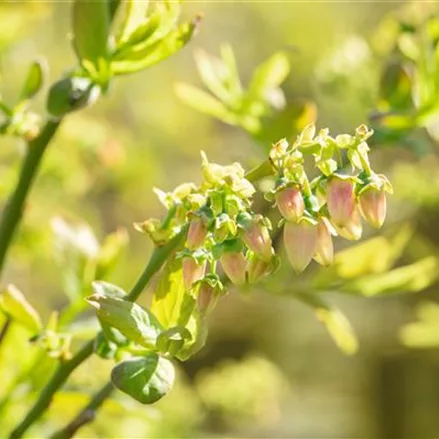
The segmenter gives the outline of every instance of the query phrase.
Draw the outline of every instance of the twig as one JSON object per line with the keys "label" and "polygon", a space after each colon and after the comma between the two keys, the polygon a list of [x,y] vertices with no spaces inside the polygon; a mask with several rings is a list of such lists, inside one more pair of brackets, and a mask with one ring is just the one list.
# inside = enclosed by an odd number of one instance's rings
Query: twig
{"label": "twig", "polygon": [[0,274],[3,269],[8,250],[21,219],[26,199],[39,168],[44,152],[58,129],[61,120],[49,120],[43,128],[39,136],[27,144],[27,151],[20,173],[16,187],[5,207],[0,224]]}
{"label": "twig", "polygon": [[[54,395],[66,381],[72,372],[90,356],[94,350],[95,339],[92,339],[83,346],[71,359],[60,364],[57,370],[40,394],[38,399],[32,408],[16,428],[12,432],[9,437],[11,439],[17,439],[21,438],[28,428],[36,422],[49,407]],[[188,230],[186,226],[178,235],[165,245],[155,249],[145,269],[137,281],[127,298],[130,301],[135,301],[154,276],[161,268],[170,255],[180,243]]]}
{"label": "twig", "polygon": [[83,426],[93,421],[95,418],[97,411],[114,390],[114,385],[110,382],[102,387],[100,391],[95,394],[88,404],[67,426],[50,436],[50,439],[67,439],[72,438],[77,431]]}

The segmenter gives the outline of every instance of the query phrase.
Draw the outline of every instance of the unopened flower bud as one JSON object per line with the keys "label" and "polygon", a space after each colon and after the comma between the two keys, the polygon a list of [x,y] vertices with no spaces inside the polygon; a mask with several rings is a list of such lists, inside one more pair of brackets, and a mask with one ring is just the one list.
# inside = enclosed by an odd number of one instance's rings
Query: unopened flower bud
{"label": "unopened flower bud", "polygon": [[288,258],[293,269],[297,273],[302,272],[310,263],[315,253],[317,246],[317,226],[309,223],[306,221],[302,221],[299,223],[286,222],[284,226],[284,243]]}
{"label": "unopened flower bud", "polygon": [[349,180],[345,180],[334,176],[328,183],[327,188],[327,206],[333,223],[340,227],[346,225],[350,220],[353,210],[354,212],[355,205],[354,184]]}
{"label": "unopened flower bud", "polygon": [[241,252],[224,252],[220,258],[220,262],[225,273],[232,282],[237,285],[241,285],[245,283],[246,277],[247,262],[243,253]]}
{"label": "unopened flower bud", "polygon": [[191,221],[188,232],[186,246],[191,250],[198,248],[202,245],[206,237],[208,232],[205,224],[202,218],[196,217]]}
{"label": "unopened flower bud", "polygon": [[300,219],[304,212],[305,206],[302,194],[298,187],[288,187],[277,192],[275,198],[276,196],[276,204],[279,210],[282,215],[286,220],[296,222]]}
{"label": "unopened flower bud", "polygon": [[343,227],[338,227],[336,224],[335,227],[339,235],[349,240],[359,240],[362,235],[362,226],[361,217],[359,213],[357,208],[355,208],[349,220]]}
{"label": "unopened flower bud", "polygon": [[200,313],[206,314],[212,311],[215,307],[218,301],[218,296],[216,288],[210,285],[206,282],[201,285],[198,293],[197,302],[197,306]]}
{"label": "unopened flower bud", "polygon": [[249,260],[248,265],[247,277],[248,283],[252,284],[257,282],[270,273],[271,269],[271,263],[264,260],[253,254],[253,257]]}
{"label": "unopened flower bud", "polygon": [[204,277],[206,266],[206,261],[199,263],[194,259],[190,257],[185,257],[182,262],[183,276],[183,280],[186,290],[190,290],[193,284]]}
{"label": "unopened flower bud", "polygon": [[317,227],[317,241],[316,250],[314,255],[314,259],[320,264],[324,266],[328,266],[332,264],[333,260],[333,245],[331,233],[328,226],[326,218],[322,218]]}
{"label": "unopened flower bud", "polygon": [[386,215],[387,206],[385,192],[374,188],[370,188],[361,193],[359,197],[359,203],[362,215],[365,220],[371,225],[376,228],[380,228],[384,222]]}
{"label": "unopened flower bud", "polygon": [[268,229],[264,224],[261,224],[255,220],[243,234],[243,239],[248,248],[255,253],[262,259],[266,261],[270,260],[273,254],[271,244],[272,244]]}

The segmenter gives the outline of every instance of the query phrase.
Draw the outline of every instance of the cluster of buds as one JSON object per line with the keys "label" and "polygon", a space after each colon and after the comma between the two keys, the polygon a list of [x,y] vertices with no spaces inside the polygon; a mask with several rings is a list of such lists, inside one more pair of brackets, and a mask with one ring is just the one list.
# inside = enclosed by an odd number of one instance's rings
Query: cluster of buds
{"label": "cluster of buds", "polygon": [[[310,263],[312,259],[324,266],[331,265],[334,256],[333,237],[339,235],[350,240],[359,240],[362,233],[362,218],[375,227],[381,227],[386,215],[386,192],[391,192],[391,186],[386,177],[372,171],[368,157],[369,148],[366,142],[373,132],[364,126],[358,127],[354,135],[342,135],[332,138],[327,130],[322,130],[316,135],[314,125],[309,125],[298,137],[294,144],[290,145],[285,139],[273,145],[269,155],[269,161],[275,180],[274,189],[265,194],[266,198],[276,206],[282,216],[283,234],[287,256],[295,272],[302,272]],[[271,224],[268,218],[252,211],[252,199],[255,189],[239,163],[223,166],[209,162],[203,152],[202,157],[203,178],[200,185],[183,184],[170,193],[155,190],[168,212],[164,220],[153,219],[137,225],[138,229],[148,233],[157,245],[162,245],[182,230],[187,230],[185,245],[175,256],[181,263],[184,289],[197,298],[200,312],[205,313],[213,308],[217,300],[225,291],[218,272],[219,267],[232,283],[239,285],[256,282],[275,271],[279,264],[273,248],[270,234]],[[312,168],[321,171],[314,179],[310,180],[306,171],[308,157],[312,159]]]}
{"label": "cluster of buds", "polygon": [[[392,188],[387,178],[383,175],[374,173],[370,166],[368,155],[369,148],[366,141],[374,133],[363,125],[357,128],[354,135],[343,134],[334,138],[330,136],[328,130],[322,130],[316,135],[314,125],[308,125],[298,137],[294,144],[290,145],[285,139],[274,144],[270,152],[270,161],[276,176],[275,188],[265,195],[267,199],[274,202],[283,218],[284,230],[284,242],[288,258],[295,272],[302,272],[313,259],[323,266],[332,264],[334,254],[332,236],[340,236],[350,240],[359,240],[362,234],[362,217],[373,227],[380,228],[386,217],[386,192],[392,192]],[[320,170],[320,174],[310,181],[305,170],[307,157],[312,157],[314,168]]]}
{"label": "cluster of buds", "polygon": [[254,186],[246,179],[243,167],[238,163],[226,166],[222,166],[209,162],[203,152],[202,157],[203,179],[201,185],[183,184],[169,194],[156,189],[160,200],[168,210],[168,214],[164,220],[152,219],[136,225],[138,230],[148,233],[157,245],[162,245],[186,227],[187,233],[184,248],[176,254],[176,258],[181,260],[184,288],[196,297],[200,312],[205,313],[210,311],[224,291],[223,284],[220,279],[221,270],[235,285],[243,285],[247,283],[255,283],[265,276],[275,271],[278,265],[278,260],[273,249],[270,235],[271,225],[267,217],[252,212],[252,197],[255,192]]}

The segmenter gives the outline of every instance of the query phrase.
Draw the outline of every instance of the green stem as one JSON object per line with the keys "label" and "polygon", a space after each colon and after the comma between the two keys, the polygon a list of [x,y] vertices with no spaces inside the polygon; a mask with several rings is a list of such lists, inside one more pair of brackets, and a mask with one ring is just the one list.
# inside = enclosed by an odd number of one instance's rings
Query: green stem
{"label": "green stem", "polygon": [[30,142],[27,147],[27,152],[24,160],[16,187],[4,210],[0,225],[0,273],[2,273],[7,253],[22,215],[26,199],[39,168],[44,152],[58,129],[61,120],[49,120],[43,128],[39,136]]}
{"label": "green stem", "polygon": [[[19,424],[12,432],[8,438],[15,439],[21,438],[28,428],[34,424],[48,408],[54,395],[66,381],[72,372],[90,356],[94,350],[95,338],[85,344],[71,359],[60,364],[58,368],[39,396],[38,399],[33,407]],[[145,269],[128,295],[127,300],[135,301],[151,280],[154,275],[158,272],[174,250],[177,248],[187,231],[186,226],[179,234],[165,245],[155,249]]]}

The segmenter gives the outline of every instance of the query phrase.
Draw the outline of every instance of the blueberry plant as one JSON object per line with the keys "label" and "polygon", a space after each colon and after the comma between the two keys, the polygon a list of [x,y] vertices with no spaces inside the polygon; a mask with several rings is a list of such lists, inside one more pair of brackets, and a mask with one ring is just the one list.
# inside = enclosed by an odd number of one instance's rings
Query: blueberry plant
{"label": "blueberry plant", "polygon": [[[274,274],[281,264],[289,264],[294,275],[304,272],[313,259],[322,266],[331,266],[334,258],[333,240],[336,236],[355,241],[362,237],[363,220],[379,229],[386,218],[386,194],[393,192],[387,177],[375,172],[369,159],[369,140],[374,131],[362,124],[350,134],[331,135],[328,129],[317,130],[314,123],[303,123],[304,118],[313,119],[315,110],[310,103],[287,103],[280,87],[289,70],[286,55],[280,52],[258,67],[247,89],[241,85],[232,49],[224,45],[221,60],[198,51],[196,60],[204,81],[212,94],[183,83],[177,84],[176,92],[186,103],[229,124],[241,127],[265,148],[265,159],[249,171],[240,163],[221,165],[210,162],[205,153],[201,153],[201,183],[184,183],[171,192],[155,191],[167,212],[162,219],[149,219],[135,224],[136,229],[150,237],[155,248],[143,272],[129,292],[103,280],[124,241],[124,235],[116,233],[103,242],[81,249],[82,255],[92,256],[75,262],[84,273],[81,286],[86,292],[91,286],[93,293],[72,302],[68,308],[45,323],[19,290],[12,285],[5,286],[0,297],[0,308],[7,317],[0,339],[4,338],[11,324],[22,324],[35,334],[32,338],[44,354],[57,360],[57,367],[37,396],[33,406],[10,433],[11,438],[21,438],[48,409],[53,398],[77,367],[94,354],[115,362],[110,380],[69,424],[54,434],[52,438],[67,438],[93,419],[97,410],[116,388],[143,404],[152,404],[167,394],[174,384],[174,362],[187,360],[205,345],[207,338],[207,318],[232,284],[242,291]],[[42,88],[46,66],[40,61],[30,65],[29,73],[17,102],[1,102],[2,132],[26,139],[26,152],[16,186],[3,210],[0,223],[0,266],[2,270],[22,216],[24,206],[43,157],[63,121],[72,112],[94,104],[101,95],[109,94],[116,77],[146,69],[179,51],[195,36],[200,20],[199,16],[182,23],[179,2],[173,0],[150,2],[107,0],[98,1],[76,0],[73,4],[73,45],[78,63],[48,89],[46,121],[31,110],[32,99]],[[78,350],[72,353],[68,324],[88,305],[95,310],[101,330]],[[347,323],[328,308],[320,299],[309,294],[305,300],[314,304],[332,332]],[[72,245],[83,231],[70,229],[59,219],[54,225]],[[135,302],[154,278],[155,283],[151,305],[148,309]],[[263,208],[253,200],[261,195],[268,201]],[[286,258],[282,257],[278,236],[283,236]],[[66,290],[79,288],[71,285],[72,277],[66,277]],[[263,180],[270,185],[258,185]],[[66,265],[73,261],[65,257]]]}

